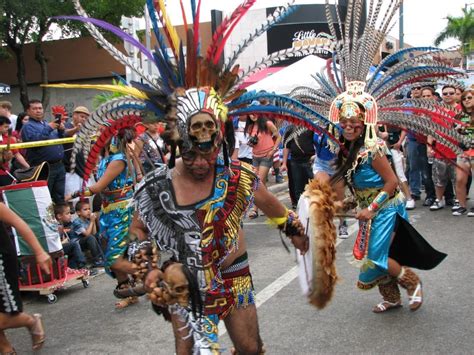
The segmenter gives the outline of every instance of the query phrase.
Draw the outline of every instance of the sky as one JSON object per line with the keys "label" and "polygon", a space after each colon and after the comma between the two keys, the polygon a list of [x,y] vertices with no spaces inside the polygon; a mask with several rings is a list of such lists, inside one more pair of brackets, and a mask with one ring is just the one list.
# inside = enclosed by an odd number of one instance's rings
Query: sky
{"label": "sky", "polygon": [[[467,6],[474,6],[474,0],[404,0],[404,37],[405,43],[415,46],[423,46],[432,45],[435,37],[447,24],[446,16],[461,16],[463,7],[467,4]],[[210,21],[210,9],[217,9],[230,12],[244,0],[201,0],[201,17],[203,21]],[[172,21],[175,25],[180,20],[181,14],[178,0],[166,0],[167,6],[172,17]],[[255,4],[252,8],[263,8],[281,5],[287,2],[283,0],[257,0]],[[324,3],[324,0],[296,0],[295,4],[305,4]],[[447,40],[440,45],[441,48],[446,48],[460,44],[455,40]],[[398,22],[390,34],[398,39],[399,36],[398,27]],[[189,6],[188,1],[183,0],[184,4]]]}

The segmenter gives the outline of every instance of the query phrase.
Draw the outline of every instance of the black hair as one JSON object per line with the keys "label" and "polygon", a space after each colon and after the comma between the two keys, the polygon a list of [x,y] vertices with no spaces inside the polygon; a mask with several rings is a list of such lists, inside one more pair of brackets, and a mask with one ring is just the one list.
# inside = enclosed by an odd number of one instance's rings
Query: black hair
{"label": "black hair", "polygon": [[347,171],[352,167],[357,158],[360,149],[364,144],[364,140],[366,128],[365,125],[363,131],[360,137],[353,141],[346,141],[343,143],[345,148],[348,153],[347,157],[344,157],[343,150],[341,149],[338,155],[337,162],[337,169],[335,173],[331,178],[331,185],[337,182],[341,179],[345,179]]}
{"label": "black hair", "polygon": [[27,109],[29,109],[32,104],[41,103],[42,105],[42,102],[38,99],[33,99],[29,101],[28,104]]}
{"label": "black hair", "polygon": [[[356,140],[352,141],[348,141],[344,140],[343,144],[346,149],[345,150],[349,152],[345,158],[342,149],[340,149],[337,160],[337,169],[335,173],[331,178],[331,184],[338,182],[341,178],[346,179],[346,174],[349,169],[351,169],[358,156],[359,150],[364,144],[365,136],[367,127],[364,123],[362,133]],[[365,108],[361,103],[357,102],[359,108],[365,115]]]}
{"label": "black hair", "polygon": [[23,125],[23,119],[29,115],[25,112],[22,112],[19,114],[18,115],[15,127],[15,131],[19,132],[22,129]]}
{"label": "black hair", "polygon": [[90,205],[90,204],[88,200],[81,200],[77,202],[75,206],[75,211],[78,212],[86,205]]}
{"label": "black hair", "polygon": [[247,136],[252,131],[255,124],[257,125],[257,135],[259,132],[268,133],[269,133],[268,127],[267,124],[268,119],[265,117],[258,115],[258,117],[256,121],[255,122],[250,119],[250,115],[247,115],[247,118],[244,130],[244,135]]}
{"label": "black hair", "polygon": [[229,156],[232,156],[233,153],[235,148],[235,134],[233,120],[229,119],[225,122],[225,129],[224,146],[223,144],[224,149],[228,152]]}
{"label": "black hair", "polygon": [[196,277],[186,265],[182,264],[182,268],[181,269],[185,276],[188,282],[188,287],[191,304],[191,308],[194,318],[200,318],[203,312],[203,304],[202,299],[200,294],[199,285]]}
{"label": "black hair", "polygon": [[10,119],[4,116],[0,116],[0,125],[9,124],[10,126],[11,122]]}
{"label": "black hair", "polygon": [[55,217],[60,214],[64,213],[66,209],[70,207],[68,203],[64,202],[58,202],[60,203],[55,203],[53,209],[54,209],[54,213]]}
{"label": "black hair", "polygon": [[456,87],[455,87],[451,85],[445,85],[443,86],[441,91],[443,91],[448,88],[452,88],[452,89],[456,90]]}

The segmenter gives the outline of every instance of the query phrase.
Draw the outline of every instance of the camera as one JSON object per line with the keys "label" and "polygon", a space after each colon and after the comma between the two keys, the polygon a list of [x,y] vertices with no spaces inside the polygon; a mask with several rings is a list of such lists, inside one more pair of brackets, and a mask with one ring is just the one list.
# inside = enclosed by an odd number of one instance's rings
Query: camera
{"label": "camera", "polygon": [[58,113],[56,114],[55,115],[55,122],[56,124],[60,124],[61,123],[62,115],[63,114]]}
{"label": "camera", "polygon": [[259,136],[250,136],[248,139],[247,143],[249,146],[253,146],[257,145],[259,140],[258,137]]}

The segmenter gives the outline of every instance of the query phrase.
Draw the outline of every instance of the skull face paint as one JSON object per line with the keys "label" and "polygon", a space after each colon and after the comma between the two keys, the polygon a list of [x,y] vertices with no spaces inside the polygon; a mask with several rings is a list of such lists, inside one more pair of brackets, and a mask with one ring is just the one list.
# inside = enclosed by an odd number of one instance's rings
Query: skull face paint
{"label": "skull face paint", "polygon": [[200,151],[204,153],[208,153],[215,148],[217,148],[216,143],[216,136],[218,133],[218,129],[217,125],[215,121],[210,114],[206,113],[200,112],[191,117],[189,121],[189,136],[194,146]]}

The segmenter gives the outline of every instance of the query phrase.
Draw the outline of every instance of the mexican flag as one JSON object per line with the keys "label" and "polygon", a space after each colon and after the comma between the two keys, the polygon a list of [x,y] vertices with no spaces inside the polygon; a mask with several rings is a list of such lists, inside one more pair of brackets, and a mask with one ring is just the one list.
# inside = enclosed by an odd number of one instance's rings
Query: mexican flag
{"label": "mexican flag", "polygon": [[[45,180],[33,182],[21,183],[4,187],[1,188],[3,199],[7,206],[24,220],[33,231],[43,248],[50,253],[63,249],[58,231],[58,224],[54,216],[52,200]],[[20,235],[13,229],[18,256],[33,255],[32,251]]]}

